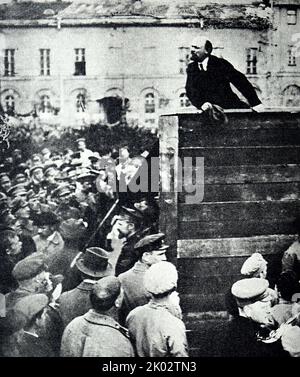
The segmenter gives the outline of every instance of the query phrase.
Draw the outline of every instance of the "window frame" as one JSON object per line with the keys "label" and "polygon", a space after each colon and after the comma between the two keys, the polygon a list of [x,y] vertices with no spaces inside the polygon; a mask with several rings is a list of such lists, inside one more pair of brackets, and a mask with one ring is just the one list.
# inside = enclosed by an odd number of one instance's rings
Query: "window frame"
{"label": "window frame", "polygon": [[7,77],[11,77],[15,76],[15,49],[5,49],[4,52],[4,76]]}
{"label": "window frame", "polygon": [[50,76],[51,74],[51,66],[50,53],[50,49],[48,48],[41,48],[43,49],[39,49],[40,53],[40,76]]}
{"label": "window frame", "polygon": [[[258,74],[257,69],[257,64],[258,60],[257,56],[258,48],[256,47],[250,47],[246,48],[246,74],[255,75],[257,75]],[[253,51],[253,55],[252,53]]]}

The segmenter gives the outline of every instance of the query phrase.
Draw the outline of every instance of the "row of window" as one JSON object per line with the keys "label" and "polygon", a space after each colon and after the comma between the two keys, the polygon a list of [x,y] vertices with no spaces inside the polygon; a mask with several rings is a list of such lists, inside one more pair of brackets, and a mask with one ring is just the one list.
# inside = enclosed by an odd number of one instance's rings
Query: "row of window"
{"label": "row of window", "polygon": [[[84,48],[77,48],[73,50],[75,54],[74,71],[74,75],[82,76],[86,75],[86,54]],[[257,74],[258,48],[246,48],[246,74]],[[15,68],[15,49],[6,49],[4,55],[4,76],[15,76],[16,73]],[[51,62],[50,49],[40,49],[40,76],[51,76]],[[190,47],[179,47],[179,74],[185,74],[190,57]],[[290,46],[288,50],[288,66],[296,66],[296,49]],[[218,47],[214,50],[222,50],[222,47]]]}
{"label": "row of window", "polygon": [[[144,110],[145,114],[153,114],[157,112],[157,98],[153,92],[148,92],[144,97]],[[53,107],[51,103],[51,99],[48,94],[44,94],[40,96],[39,111],[42,113],[53,113]],[[77,113],[82,113],[86,111],[87,103],[87,97],[84,93],[79,93],[76,97],[75,107]],[[15,110],[15,98],[13,94],[9,94],[4,97],[4,107],[5,111],[9,112]],[[191,104],[187,97],[185,92],[181,92],[179,96],[179,106],[183,108],[185,107],[189,107]]]}

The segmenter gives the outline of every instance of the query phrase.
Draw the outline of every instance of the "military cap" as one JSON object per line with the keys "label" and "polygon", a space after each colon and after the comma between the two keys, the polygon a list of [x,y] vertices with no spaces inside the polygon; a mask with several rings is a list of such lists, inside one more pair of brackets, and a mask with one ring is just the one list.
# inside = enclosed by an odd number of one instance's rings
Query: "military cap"
{"label": "military cap", "polygon": [[119,295],[121,286],[121,284],[118,278],[114,276],[106,276],[99,280],[94,284],[93,289],[92,291],[95,296],[102,301],[108,301],[114,302]]}
{"label": "military cap", "polygon": [[97,177],[96,176],[90,172],[84,172],[86,173],[82,173],[77,176],[76,180],[80,181],[93,180]]}
{"label": "military cap", "polygon": [[48,164],[44,167],[43,172],[45,176],[52,170],[57,171],[58,169],[56,164],[54,163],[50,164]]}
{"label": "military cap", "polygon": [[248,276],[252,276],[259,271],[264,268],[267,264],[267,262],[260,253],[254,253],[248,258],[246,260],[243,265],[241,269],[241,274],[244,275]]}
{"label": "military cap", "polygon": [[269,283],[266,279],[256,278],[246,278],[235,282],[232,286],[231,291],[233,295],[237,300],[238,306],[242,307],[253,303],[257,301],[268,301],[271,299],[268,287],[269,287]]}
{"label": "military cap", "polygon": [[50,153],[52,152],[47,148],[43,148],[41,152],[43,155]]}
{"label": "military cap", "polygon": [[121,206],[120,211],[120,216],[124,218],[125,217],[137,220],[137,221],[141,221],[143,218],[142,214],[138,211],[136,209],[128,208],[130,207]]}
{"label": "military cap", "polygon": [[152,265],[146,272],[144,278],[144,286],[146,290],[154,295],[160,295],[173,290],[177,288],[178,274],[176,268],[172,263],[166,261],[162,261]]}
{"label": "military cap", "polygon": [[36,162],[41,163],[41,156],[38,154],[33,154],[31,159],[32,159],[33,162],[38,163]]}
{"label": "military cap", "polygon": [[298,326],[291,326],[287,328],[286,328],[283,333],[281,339],[283,349],[291,354],[291,356],[295,356],[299,357],[300,355],[300,327]]}
{"label": "military cap", "polygon": [[32,175],[35,170],[42,170],[42,171],[44,170],[44,166],[42,165],[35,165],[31,167],[29,171],[30,176]]}
{"label": "military cap", "polygon": [[14,214],[19,210],[19,209],[28,207],[28,202],[21,197],[17,197],[13,199],[11,203],[11,213]]}
{"label": "military cap", "polygon": [[69,185],[62,184],[54,190],[53,190],[51,195],[53,198],[58,197],[56,198],[61,198],[67,195],[70,195],[73,191],[71,190]]}
{"label": "military cap", "polygon": [[59,229],[59,231],[63,239],[72,240],[77,240],[83,237],[86,232],[86,227],[84,223],[81,219],[75,219],[71,218],[61,222]]}
{"label": "military cap", "polygon": [[60,220],[57,215],[53,212],[49,211],[45,212],[43,212],[39,214],[37,214],[34,218],[34,225],[40,226],[49,225],[54,225],[59,223],[60,221]]}
{"label": "military cap", "polygon": [[84,138],[78,138],[76,141],[77,143],[82,142],[86,142],[86,139]]}
{"label": "military cap", "polygon": [[14,178],[15,181],[19,183],[25,183],[27,181],[27,177],[26,177],[25,173],[17,173]]}
{"label": "military cap", "polygon": [[140,253],[147,252],[149,252],[153,250],[165,250],[169,248],[169,246],[165,244],[164,243],[165,234],[161,233],[157,233],[157,234],[148,235],[144,237],[135,244],[134,249]]}
{"label": "military cap", "polygon": [[0,173],[0,183],[2,183],[10,181],[10,177],[9,177],[8,173],[2,172],[4,173]]}
{"label": "military cap", "polygon": [[13,269],[12,274],[12,275],[16,280],[21,281],[30,279],[36,276],[43,271],[45,271],[47,268],[44,262],[44,258],[43,254],[35,252],[29,256],[18,262]]}
{"label": "military cap", "polygon": [[27,191],[24,185],[25,184],[20,183],[11,187],[7,192],[10,197],[15,197],[23,195],[27,195]]}

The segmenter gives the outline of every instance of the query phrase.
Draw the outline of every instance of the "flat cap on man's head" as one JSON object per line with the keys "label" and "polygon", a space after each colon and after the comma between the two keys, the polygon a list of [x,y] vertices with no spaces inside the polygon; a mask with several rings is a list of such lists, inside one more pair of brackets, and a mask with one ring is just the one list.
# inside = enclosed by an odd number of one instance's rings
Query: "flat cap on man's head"
{"label": "flat cap on man's head", "polygon": [[47,265],[46,267],[45,262],[43,254],[39,253],[36,252],[25,258],[17,263],[13,269],[12,274],[12,275],[17,281],[21,281],[30,279],[36,276],[43,271],[47,270]]}
{"label": "flat cap on man's head", "polygon": [[149,269],[146,271],[144,278],[144,286],[146,290],[154,295],[161,295],[176,289],[177,285],[178,278],[178,274],[176,268],[172,263],[166,261],[162,261],[155,264],[151,265]]}
{"label": "flat cap on man's head", "polygon": [[248,279],[243,279],[236,282],[232,285],[231,291],[234,297],[236,298],[238,306],[242,307],[253,303],[257,301],[270,301],[271,297],[269,291],[269,283],[266,279],[258,278],[246,278]]}
{"label": "flat cap on man's head", "polygon": [[243,265],[241,269],[241,274],[247,276],[252,276],[259,271],[264,268],[267,264],[267,262],[260,253],[254,253],[248,258],[247,258]]}

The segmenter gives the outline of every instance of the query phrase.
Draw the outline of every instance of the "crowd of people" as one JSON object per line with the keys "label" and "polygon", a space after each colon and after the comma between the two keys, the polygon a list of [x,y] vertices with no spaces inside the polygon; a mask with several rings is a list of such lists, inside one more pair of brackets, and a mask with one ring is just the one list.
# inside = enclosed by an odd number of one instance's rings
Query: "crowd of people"
{"label": "crowd of people", "polygon": [[[62,153],[53,153],[46,147],[26,160],[17,148],[3,160],[0,175],[0,292],[5,298],[5,314],[0,319],[1,356],[16,357],[85,357],[89,356],[108,357],[187,357],[189,353],[185,326],[177,292],[178,274],[174,265],[166,260],[169,246],[164,243],[165,235],[159,232],[157,199],[154,195],[120,192],[121,181],[127,186],[141,165],[142,157],[131,157],[127,145],[121,148],[116,160],[109,150],[101,155],[88,149],[85,140],[81,138],[76,141],[76,150],[67,149]],[[225,343],[224,356],[300,355],[299,320],[299,275],[300,245],[298,240],[284,253],[282,261],[283,270],[274,289],[270,288],[267,279],[267,263],[261,254],[255,253],[244,262],[241,271],[244,279],[237,281],[225,297],[231,318]]]}

